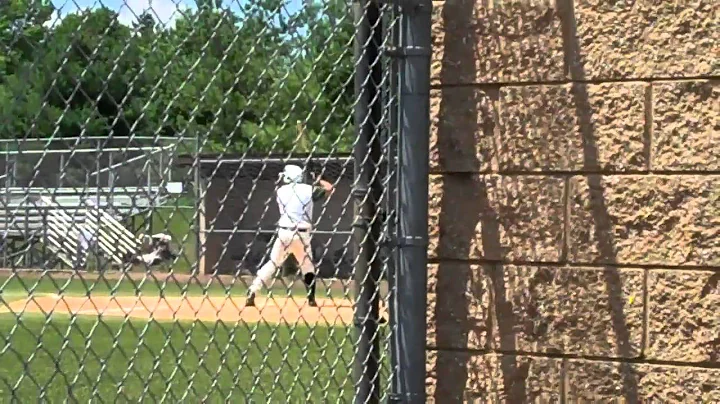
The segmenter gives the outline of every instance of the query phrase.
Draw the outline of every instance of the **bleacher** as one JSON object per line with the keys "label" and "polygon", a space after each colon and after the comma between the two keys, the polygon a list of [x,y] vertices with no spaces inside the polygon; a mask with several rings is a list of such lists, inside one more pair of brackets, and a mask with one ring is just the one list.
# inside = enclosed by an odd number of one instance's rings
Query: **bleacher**
{"label": "bleacher", "polygon": [[[123,256],[134,251],[138,242],[133,235],[122,223],[133,216],[142,214],[156,206],[163,206],[169,195],[160,187],[148,187],[144,188],[102,189],[100,194],[88,195],[87,190],[70,188],[47,189],[35,188],[7,188],[5,197],[0,203],[0,234],[5,250],[14,245],[21,245],[9,254],[18,253],[36,244],[42,244],[67,266],[74,267],[83,261],[77,255],[80,231],[90,231],[99,233],[99,245],[103,253],[115,264],[122,264]],[[92,206],[87,206],[87,201],[93,201]]]}
{"label": "bleacher", "polygon": [[48,208],[42,206],[39,202],[42,197],[50,198],[57,205],[55,209],[64,210],[69,216],[75,216],[78,221],[84,220],[84,200],[92,198],[100,209],[109,213],[119,219],[141,214],[153,206],[163,205],[167,199],[167,194],[161,191],[161,187],[111,189],[103,188],[100,195],[88,194],[88,190],[72,188],[58,188],[54,189],[38,188],[9,188],[3,191],[7,196],[5,200],[0,200],[0,234],[13,237],[31,235],[43,226],[43,216]]}
{"label": "bleacher", "polygon": [[[104,138],[82,138],[84,144],[102,143],[103,147],[79,147],[68,144],[72,139],[54,139],[49,147],[45,140],[36,145],[31,141],[3,145],[0,155],[0,266],[41,266],[54,265],[58,259],[65,265],[76,268],[83,260],[77,255],[81,232],[91,232],[99,235],[97,242],[105,258],[116,264],[121,263],[124,255],[135,251],[137,241],[129,219],[166,204],[170,194],[179,191],[167,188],[173,185],[171,177],[165,178],[176,146],[173,139],[159,146],[155,138],[144,140],[138,137],[132,140],[118,138],[112,141],[125,143],[112,145]],[[51,263],[47,263],[48,250],[54,258]],[[19,264],[15,257],[22,257],[23,264]],[[37,260],[32,254],[42,256]],[[151,142],[146,147],[145,140]]]}

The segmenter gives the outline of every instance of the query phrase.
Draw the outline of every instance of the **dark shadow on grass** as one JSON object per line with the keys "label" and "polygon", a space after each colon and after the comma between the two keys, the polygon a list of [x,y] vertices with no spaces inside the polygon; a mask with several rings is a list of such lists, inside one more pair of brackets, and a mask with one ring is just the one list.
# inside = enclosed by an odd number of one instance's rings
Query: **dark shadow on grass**
{"label": "dark shadow on grass", "polygon": [[[623,358],[629,358],[633,356],[624,308],[625,304],[623,296],[622,283],[618,269],[612,265],[618,262],[615,241],[613,235],[613,219],[609,212],[605,198],[605,191],[601,175],[590,175],[586,176],[590,194],[590,207],[594,225],[594,235],[600,255],[597,261],[608,264],[602,269],[607,289],[612,323],[619,356]],[[582,137],[583,159],[583,172],[596,172],[600,170],[599,155],[595,132],[593,112],[587,89],[587,84],[581,83],[587,79],[583,66],[580,61],[581,49],[576,32],[576,23],[573,0],[561,0],[557,3],[566,18],[563,18],[563,35],[566,65],[573,80],[572,92],[576,116]],[[624,399],[631,403],[639,402],[638,393],[637,374],[630,363],[620,362]]]}

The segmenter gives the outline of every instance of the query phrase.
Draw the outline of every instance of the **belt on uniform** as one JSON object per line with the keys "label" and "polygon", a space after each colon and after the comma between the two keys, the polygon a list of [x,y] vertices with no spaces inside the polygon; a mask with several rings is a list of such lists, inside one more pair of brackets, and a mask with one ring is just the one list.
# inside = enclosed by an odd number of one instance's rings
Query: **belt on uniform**
{"label": "belt on uniform", "polygon": [[311,230],[308,228],[302,228],[286,227],[282,227],[282,226],[279,228],[286,230],[301,232],[308,232]]}

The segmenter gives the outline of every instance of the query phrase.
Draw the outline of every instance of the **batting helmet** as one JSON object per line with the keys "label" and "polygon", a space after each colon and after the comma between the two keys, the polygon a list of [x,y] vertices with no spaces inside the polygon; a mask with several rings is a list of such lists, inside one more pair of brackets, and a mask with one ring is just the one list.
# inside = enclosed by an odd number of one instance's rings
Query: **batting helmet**
{"label": "batting helmet", "polygon": [[303,181],[303,170],[301,167],[294,165],[286,165],[282,173],[282,178],[285,183],[299,183]]}

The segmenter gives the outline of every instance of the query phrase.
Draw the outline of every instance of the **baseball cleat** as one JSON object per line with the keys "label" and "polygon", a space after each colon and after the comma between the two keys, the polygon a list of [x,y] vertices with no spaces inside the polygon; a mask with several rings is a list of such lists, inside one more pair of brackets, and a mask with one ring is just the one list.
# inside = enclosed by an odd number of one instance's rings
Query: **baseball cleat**
{"label": "baseball cleat", "polygon": [[253,292],[249,292],[247,297],[245,306],[248,307],[254,307],[255,305],[255,293]]}
{"label": "baseball cleat", "polygon": [[318,307],[315,297],[316,286],[315,281],[315,274],[309,273],[304,275],[303,280],[306,287],[307,294],[308,298],[308,302],[309,306],[314,307]]}

